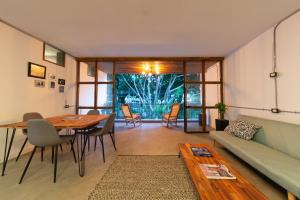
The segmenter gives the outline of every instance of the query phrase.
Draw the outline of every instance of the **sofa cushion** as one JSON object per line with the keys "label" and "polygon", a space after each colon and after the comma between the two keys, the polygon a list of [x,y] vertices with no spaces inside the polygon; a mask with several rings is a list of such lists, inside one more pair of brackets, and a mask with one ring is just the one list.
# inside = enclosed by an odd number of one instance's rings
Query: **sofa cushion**
{"label": "sofa cushion", "polygon": [[235,136],[246,140],[250,140],[252,139],[254,135],[258,130],[261,126],[259,126],[253,123],[243,120],[236,120],[238,121],[233,121],[230,125],[226,127],[224,131],[231,134],[235,135]]}
{"label": "sofa cushion", "polygon": [[249,121],[258,125],[262,126],[254,136],[253,140],[262,144],[264,144],[272,148],[287,154],[295,158],[300,159],[300,125],[293,124],[272,120],[259,118],[255,117],[240,115],[237,119]]}
{"label": "sofa cushion", "polygon": [[300,160],[293,158],[288,155],[276,150],[254,141],[247,141],[233,136],[221,131],[211,131],[210,136],[239,157],[267,176],[275,182],[294,194],[300,198]]}
{"label": "sofa cushion", "polygon": [[236,131],[239,121],[237,120],[231,122],[230,123],[224,130],[226,133],[234,135],[235,130]]}

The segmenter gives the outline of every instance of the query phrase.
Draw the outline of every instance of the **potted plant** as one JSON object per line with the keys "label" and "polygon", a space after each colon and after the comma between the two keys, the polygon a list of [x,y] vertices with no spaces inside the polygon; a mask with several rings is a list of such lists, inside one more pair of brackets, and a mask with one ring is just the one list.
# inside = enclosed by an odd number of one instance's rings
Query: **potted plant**
{"label": "potted plant", "polygon": [[229,123],[229,120],[224,119],[224,115],[227,109],[227,106],[222,102],[220,102],[215,105],[215,106],[218,110],[219,115],[219,119],[216,119],[215,121],[216,127],[216,131],[224,131],[224,130]]}

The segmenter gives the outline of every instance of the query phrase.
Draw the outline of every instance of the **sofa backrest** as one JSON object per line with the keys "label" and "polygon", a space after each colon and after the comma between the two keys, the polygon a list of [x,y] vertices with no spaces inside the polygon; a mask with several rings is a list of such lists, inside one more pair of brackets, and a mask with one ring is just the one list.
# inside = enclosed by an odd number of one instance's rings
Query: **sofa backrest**
{"label": "sofa backrest", "polygon": [[287,154],[295,158],[300,159],[300,125],[292,124],[284,122],[260,118],[249,116],[241,115],[237,118],[247,121],[252,122],[263,127],[255,134],[253,140],[255,141]]}

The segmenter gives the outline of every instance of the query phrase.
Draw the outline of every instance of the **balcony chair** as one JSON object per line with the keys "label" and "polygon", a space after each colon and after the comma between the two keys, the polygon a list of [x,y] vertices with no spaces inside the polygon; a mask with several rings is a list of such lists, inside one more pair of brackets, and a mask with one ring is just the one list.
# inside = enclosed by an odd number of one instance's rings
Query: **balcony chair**
{"label": "balcony chair", "polygon": [[169,124],[173,122],[175,122],[175,126],[177,126],[177,122],[180,109],[180,103],[175,103],[173,104],[172,105],[171,110],[170,112],[163,115],[162,120],[162,124],[165,123],[167,123],[167,127],[169,127]]}
{"label": "balcony chair", "polygon": [[28,127],[27,131],[27,135],[29,143],[35,146],[27,163],[20,179],[19,184],[21,184],[30,164],[35,152],[37,148],[38,147],[42,149],[46,147],[47,146],[51,146],[52,148],[52,153],[54,150],[54,154],[52,154],[52,161],[54,155],[54,184],[56,181],[57,164],[58,152],[58,145],[60,145],[64,143],[70,142],[71,146],[71,148],[75,162],[76,164],[76,158],[74,149],[73,144],[73,140],[75,137],[75,135],[59,135],[58,132],[55,127],[46,120],[44,119],[32,119],[27,122]]}
{"label": "balcony chair", "polygon": [[[103,162],[105,162],[105,158],[104,143],[103,136],[109,134],[111,138],[114,148],[116,151],[115,136],[113,130],[116,114],[114,113],[112,113],[107,120],[104,125],[102,129],[96,129],[93,131],[89,133],[89,138],[90,136],[94,136],[96,142],[97,137],[98,137],[100,141],[102,146]],[[82,157],[83,156],[88,139],[86,136],[82,153]]]}
{"label": "balcony chair", "polygon": [[129,104],[122,104],[121,108],[125,119],[126,125],[127,127],[128,123],[133,123],[134,127],[137,125],[135,124],[139,122],[140,126],[141,124],[141,118],[140,114],[133,114],[131,111]]}

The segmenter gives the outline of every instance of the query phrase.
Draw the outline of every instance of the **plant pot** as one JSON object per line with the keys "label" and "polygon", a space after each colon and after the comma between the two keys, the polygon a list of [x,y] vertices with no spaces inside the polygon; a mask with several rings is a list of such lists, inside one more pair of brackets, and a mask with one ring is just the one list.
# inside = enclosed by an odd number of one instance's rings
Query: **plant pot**
{"label": "plant pot", "polygon": [[229,122],[229,120],[223,119],[216,119],[215,122],[216,127],[216,131],[224,131],[224,129],[228,126]]}

